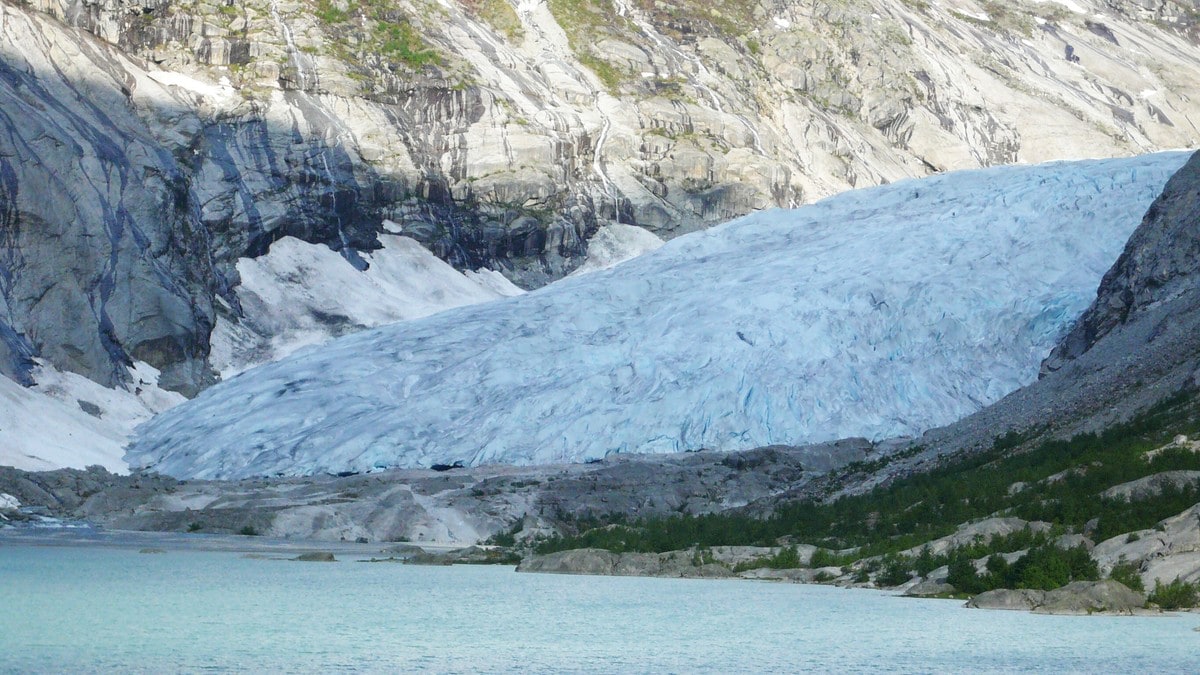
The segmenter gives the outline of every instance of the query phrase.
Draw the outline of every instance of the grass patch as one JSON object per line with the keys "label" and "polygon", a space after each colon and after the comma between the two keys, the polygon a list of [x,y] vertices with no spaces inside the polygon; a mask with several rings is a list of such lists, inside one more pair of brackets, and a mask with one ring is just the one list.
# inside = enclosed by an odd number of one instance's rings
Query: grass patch
{"label": "grass patch", "polygon": [[510,42],[520,42],[524,37],[524,28],[512,6],[507,0],[464,0],[463,5],[471,15],[483,21],[499,34],[504,35]]}
{"label": "grass patch", "polygon": [[388,23],[382,21],[376,24],[375,35],[379,42],[378,48],[381,54],[393,60],[397,60],[416,69],[426,65],[438,65],[441,61],[440,57],[433,49],[429,48],[413,27],[406,21]]}
{"label": "grass patch", "polygon": [[593,71],[609,91],[615,94],[628,75],[616,65],[605,59],[596,51],[595,44],[606,36],[639,35],[638,29],[629,24],[627,20],[618,16],[609,0],[548,0],[548,8],[566,34],[572,51],[581,64]]}
{"label": "grass patch", "polygon": [[704,2],[697,0],[638,0],[637,5],[641,10],[653,18],[655,24],[665,33],[678,40],[684,36],[673,33],[670,26],[705,23],[712,27],[712,32],[722,37],[742,37],[753,31],[759,24],[755,17],[756,9],[760,3],[755,0],[728,0],[722,3]]}
{"label": "grass patch", "polygon": [[343,23],[349,20],[350,16],[348,12],[337,7],[334,3],[329,0],[319,0],[315,12],[316,18],[320,20],[322,24],[329,26]]}
{"label": "grass patch", "polygon": [[[332,51],[345,61],[352,61],[372,56],[415,69],[443,64],[442,55],[425,40],[409,18],[386,0],[362,0],[350,3],[346,10],[331,0],[317,0],[313,13],[325,29]],[[363,24],[371,27],[364,31]]]}

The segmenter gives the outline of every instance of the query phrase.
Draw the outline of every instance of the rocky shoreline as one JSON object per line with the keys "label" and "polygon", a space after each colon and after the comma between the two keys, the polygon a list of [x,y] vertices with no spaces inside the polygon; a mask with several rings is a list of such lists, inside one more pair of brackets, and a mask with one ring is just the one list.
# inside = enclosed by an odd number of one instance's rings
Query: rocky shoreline
{"label": "rocky shoreline", "polygon": [[0,466],[0,489],[40,515],[85,520],[114,529],[236,534],[246,530],[273,537],[324,541],[425,542],[466,545],[479,543],[519,525],[526,536],[557,532],[560,522],[622,513],[642,517],[677,513],[700,514],[736,508],[770,499],[848,463],[887,454],[892,446],[853,439],[799,448],[775,446],[733,453],[701,452],[676,455],[616,455],[599,462],[519,467],[495,465],[466,468],[399,470],[341,476],[322,475],[299,478],[269,478],[234,481],[184,481],[157,474],[118,475],[97,467],[33,473]]}

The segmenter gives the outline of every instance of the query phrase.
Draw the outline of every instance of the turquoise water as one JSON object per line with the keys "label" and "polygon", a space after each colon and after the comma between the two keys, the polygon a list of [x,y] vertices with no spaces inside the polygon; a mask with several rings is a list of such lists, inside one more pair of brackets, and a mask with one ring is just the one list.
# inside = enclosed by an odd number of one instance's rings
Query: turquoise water
{"label": "turquoise water", "polygon": [[159,555],[138,554],[133,548],[0,545],[0,672],[356,672],[775,672],[825,671],[950,672],[973,671],[1200,672],[1200,615],[1161,617],[1057,617],[963,609],[960,602],[906,599],[870,591],[739,581],[651,579],[515,574],[511,567],[426,567],[351,562],[315,563],[242,558],[240,553],[175,550]]}

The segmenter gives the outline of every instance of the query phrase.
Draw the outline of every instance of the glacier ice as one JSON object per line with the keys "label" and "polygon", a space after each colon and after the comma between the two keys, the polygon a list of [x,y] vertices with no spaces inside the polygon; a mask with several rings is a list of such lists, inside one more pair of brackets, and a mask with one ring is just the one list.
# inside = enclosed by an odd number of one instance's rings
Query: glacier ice
{"label": "glacier ice", "polygon": [[1099,280],[1168,178],[1188,157],[1178,151],[1125,159],[1057,163],[959,172],[850,192],[799,209],[767,211],[684,237],[616,267],[562,280],[539,291],[362,332],[246,372],[143,425],[126,458],[132,464],[183,477],[222,478],[424,466],[461,460],[469,464],[580,461],[616,452],[671,452],[701,449],[730,450],[776,443],[805,443],[852,436],[874,438],[913,435],[968,414],[1035,379],[1041,359],[1093,297]]}

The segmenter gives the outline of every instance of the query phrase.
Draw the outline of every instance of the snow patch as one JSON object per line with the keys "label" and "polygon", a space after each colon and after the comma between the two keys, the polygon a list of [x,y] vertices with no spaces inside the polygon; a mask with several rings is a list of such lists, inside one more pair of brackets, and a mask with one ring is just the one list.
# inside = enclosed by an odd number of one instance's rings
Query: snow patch
{"label": "snow patch", "polygon": [[338,336],[393,322],[422,317],[454,307],[494,300],[524,292],[495,271],[483,270],[462,274],[410,238],[391,234],[381,234],[379,250],[361,254],[370,267],[361,272],[338,253],[321,244],[311,244],[289,236],[274,242],[266,256],[240,259],[237,266],[242,283],[236,290],[245,318],[233,320],[229,311],[219,318],[211,340],[211,362],[226,379],[253,366],[282,358],[303,348],[322,344]]}
{"label": "snow patch", "polygon": [[1084,15],[1088,13],[1088,10],[1072,0],[1034,0],[1035,3],[1041,4],[1049,2],[1060,5],[1072,12],[1077,14]]}
{"label": "snow patch", "polygon": [[616,267],[562,281],[535,292],[359,333],[223,383],[146,424],[126,457],[130,463],[182,477],[219,478],[425,466],[462,460],[469,464],[579,461],[617,452],[672,452],[698,449],[733,450],[777,443],[798,444],[855,436],[877,439],[915,435],[971,413],[1037,378],[1040,362],[1094,296],[1096,287],[1149,206],[1189,153],[1164,153],[1137,158],[1011,167],[953,173],[849,192],[800,209],[764,212],[681,238]]}
{"label": "snow patch", "polygon": [[43,363],[33,371],[35,386],[26,388],[4,377],[0,377],[0,464],[33,471],[49,470],[67,467],[81,468],[98,464],[113,472],[125,473],[129,469],[123,459],[124,447],[134,428],[155,414],[186,401],[182,395],[157,388],[158,371],[146,363],[137,363],[131,371],[135,382],[130,391],[106,388],[80,375],[59,371]]}
{"label": "snow patch", "polygon": [[7,509],[11,510],[20,508],[20,501],[15,497],[6,493],[0,493],[0,509]]}
{"label": "snow patch", "polygon": [[583,264],[571,274],[578,275],[610,268],[625,261],[659,248],[665,243],[658,236],[640,227],[625,224],[609,223],[599,228],[596,234],[588,241],[587,256]]}
{"label": "snow patch", "polygon": [[237,90],[230,84],[227,78],[222,78],[220,86],[206,83],[178,72],[162,71],[149,71],[146,76],[162,85],[182,89],[190,93],[211,99],[213,103],[220,103],[232,101],[238,94]]}

